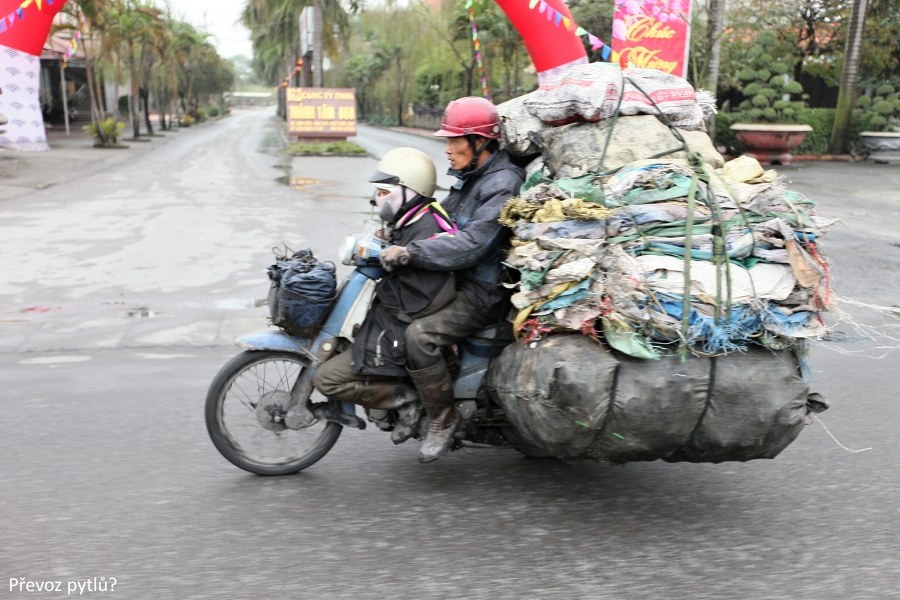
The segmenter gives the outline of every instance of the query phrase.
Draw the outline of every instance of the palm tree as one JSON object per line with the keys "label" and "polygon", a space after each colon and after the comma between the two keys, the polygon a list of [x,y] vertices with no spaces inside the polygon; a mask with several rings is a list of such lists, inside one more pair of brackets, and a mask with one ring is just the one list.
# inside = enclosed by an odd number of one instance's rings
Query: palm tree
{"label": "palm tree", "polygon": [[109,22],[106,29],[108,42],[115,53],[123,58],[130,75],[130,115],[133,132],[133,139],[138,139],[140,135],[140,112],[139,101],[148,50],[154,44],[153,40],[161,35],[162,28],[159,11],[153,6],[140,0],[112,0],[109,9]]}
{"label": "palm tree", "polygon": [[[709,0],[708,7],[709,17],[706,35],[707,60],[706,71],[704,75],[704,84],[713,94],[717,96],[720,67],[721,49],[721,40],[724,27],[724,20],[726,9],[726,0]],[[709,119],[708,126],[708,132],[711,138],[715,139],[715,131],[716,125],[714,116]]]}
{"label": "palm tree", "polygon": [[[85,65],[92,124],[97,125],[105,118],[102,102],[101,82],[97,70],[99,55],[94,56],[95,42],[102,46],[102,41],[105,36],[105,27],[108,22],[108,2],[104,0],[77,0],[65,8],[67,12],[77,24],[73,27],[82,31],[83,40],[87,40],[91,43],[82,43],[82,51],[85,57]],[[109,143],[102,128],[96,127],[98,142],[102,145]]]}
{"label": "palm tree", "polygon": [[172,18],[172,11],[168,9],[165,16],[165,26],[161,36],[157,40],[158,59],[151,71],[150,85],[156,94],[156,100],[159,111],[159,122],[161,130],[167,130],[171,128],[171,123],[167,117],[171,114],[172,100],[177,95],[178,83],[178,63],[176,50],[177,30],[183,23]]}
{"label": "palm tree", "polygon": [[844,62],[830,143],[830,152],[842,154],[849,150],[852,109],[855,90],[859,72],[859,63],[865,23],[869,4],[869,0],[854,0],[850,20],[844,56]]}
{"label": "palm tree", "polygon": [[[254,53],[254,67],[260,77],[273,84],[279,82],[292,68],[297,58],[296,52],[299,34],[298,21],[300,13],[305,6],[312,5],[321,9],[321,21],[317,22],[314,48],[316,85],[321,86],[321,60],[326,53],[333,58],[338,58],[342,40],[348,38],[350,27],[349,16],[339,0],[307,0],[301,3],[294,0],[247,0],[242,16],[242,22],[250,30]],[[354,13],[359,10],[359,0],[349,0],[349,12]],[[338,31],[336,35],[329,35],[324,32]]]}
{"label": "palm tree", "polygon": [[206,36],[197,31],[192,25],[181,21],[173,23],[172,29],[173,37],[171,52],[174,80],[174,93],[179,97],[182,113],[187,112],[186,99],[191,97],[192,87],[189,72],[198,48],[205,41]]}

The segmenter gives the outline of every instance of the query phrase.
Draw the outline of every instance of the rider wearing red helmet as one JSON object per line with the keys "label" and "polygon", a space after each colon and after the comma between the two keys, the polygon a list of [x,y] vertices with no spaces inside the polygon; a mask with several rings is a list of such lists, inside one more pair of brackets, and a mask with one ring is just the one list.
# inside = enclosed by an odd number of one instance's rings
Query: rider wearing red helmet
{"label": "rider wearing red helmet", "polygon": [[452,377],[444,357],[449,347],[489,324],[499,322],[505,315],[509,295],[502,286],[502,255],[508,244],[509,231],[498,223],[500,210],[509,198],[517,195],[525,174],[499,146],[500,120],[497,110],[489,100],[477,97],[465,97],[449,103],[444,113],[441,129],[433,135],[446,138],[446,150],[451,174],[458,178],[442,204],[459,228],[455,233],[388,248],[381,258],[387,268],[402,268],[407,261],[410,267],[455,272],[457,295],[451,303],[433,314],[415,319],[406,331],[407,369],[428,412],[430,427],[419,453],[419,461],[430,462],[444,455],[450,448],[460,418],[455,406]]}
{"label": "rider wearing red helmet", "polygon": [[[399,443],[418,433],[421,411],[415,392],[401,380],[406,376],[405,330],[413,319],[440,309],[456,296],[452,273],[420,268],[408,268],[388,273],[376,284],[374,301],[356,333],[352,349],[336,355],[319,366],[314,381],[315,388],[331,400],[354,403],[365,407],[370,418],[378,411],[396,410],[399,417],[392,429],[392,441]],[[405,147],[393,149],[384,155],[369,180],[376,189],[372,201],[386,227],[382,236],[392,244],[402,245],[450,231],[449,218],[433,197],[436,185],[436,170],[430,157],[420,150]]]}

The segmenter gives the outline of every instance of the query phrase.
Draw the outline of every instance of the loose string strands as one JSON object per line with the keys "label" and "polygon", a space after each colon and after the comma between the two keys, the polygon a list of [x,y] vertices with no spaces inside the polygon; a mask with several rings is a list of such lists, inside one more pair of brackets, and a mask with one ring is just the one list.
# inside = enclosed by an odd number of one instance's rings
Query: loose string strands
{"label": "loose string strands", "polygon": [[[900,308],[882,306],[866,303],[850,298],[834,296],[829,314],[837,318],[835,323],[829,326],[830,333],[819,341],[824,348],[849,356],[857,356],[862,355],[868,358],[881,359],[885,358],[894,351],[900,350]],[[881,315],[881,322],[873,325],[860,322],[840,307],[844,305],[852,306]],[[867,340],[879,344],[855,350],[840,346],[850,343],[856,343],[862,340]],[[852,334],[836,330],[840,325],[846,325],[852,330]],[[872,350],[880,352],[876,355],[869,354]],[[894,322],[886,322],[890,318]]]}
{"label": "loose string strands", "polygon": [[858,453],[871,450],[873,449],[869,447],[858,449],[853,449],[849,448],[839,441],[832,433],[820,418],[819,418],[814,414],[810,414],[813,420],[815,420],[825,431],[834,442],[841,448],[846,451],[850,453]]}

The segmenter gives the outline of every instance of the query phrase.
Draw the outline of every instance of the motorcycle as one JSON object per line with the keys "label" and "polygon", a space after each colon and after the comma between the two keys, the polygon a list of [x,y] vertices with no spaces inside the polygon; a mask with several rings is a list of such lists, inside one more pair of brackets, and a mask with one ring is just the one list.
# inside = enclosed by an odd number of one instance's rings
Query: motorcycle
{"label": "motorcycle", "polygon": [[[348,236],[341,249],[342,264],[355,267],[341,284],[320,329],[314,335],[301,337],[282,330],[267,330],[238,338],[235,343],[244,350],[222,367],[210,385],[205,404],[206,426],[212,442],[222,455],[237,467],[259,475],[284,475],[298,472],[320,461],[336,443],[345,427],[364,429],[367,423],[356,414],[357,406],[349,402],[337,403],[322,397],[312,386],[317,366],[337,353],[349,350],[374,298],[376,282],[385,274],[380,262],[382,242],[372,235]],[[459,370],[454,390],[461,421],[455,432],[452,450],[460,449],[465,442],[512,448],[528,456],[539,457],[550,456],[544,450],[526,444],[505,417],[502,408],[487,395],[484,384],[491,363],[513,340],[510,324],[504,322],[484,328],[455,346]],[[379,411],[364,409],[367,419],[386,432],[402,418],[397,410]],[[424,437],[428,417],[423,417],[411,436],[416,439]]]}

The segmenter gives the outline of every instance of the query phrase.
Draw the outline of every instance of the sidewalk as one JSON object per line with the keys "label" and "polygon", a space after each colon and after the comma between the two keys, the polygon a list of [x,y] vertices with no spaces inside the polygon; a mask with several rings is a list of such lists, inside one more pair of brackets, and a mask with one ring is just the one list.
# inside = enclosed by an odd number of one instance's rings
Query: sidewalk
{"label": "sidewalk", "polygon": [[55,126],[46,131],[50,150],[46,152],[22,152],[0,149],[0,201],[25,195],[36,189],[43,189],[66,183],[71,180],[106,170],[124,161],[145,153],[165,142],[167,137],[176,136],[179,132],[163,132],[163,137],[144,138],[149,141],[130,141],[131,130],[124,131],[122,143],[129,148],[94,148],[92,137],[81,129],[85,122],[77,121],[70,125],[70,133],[67,137],[64,126]]}

